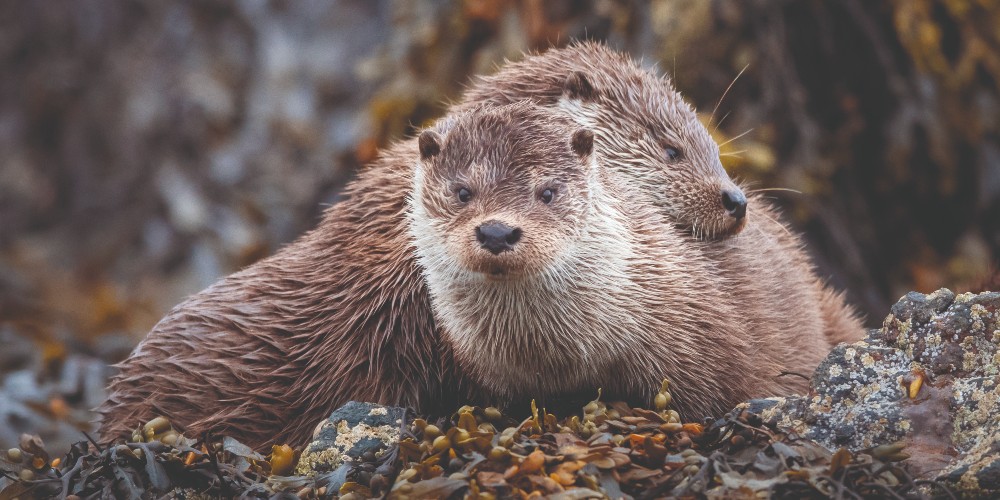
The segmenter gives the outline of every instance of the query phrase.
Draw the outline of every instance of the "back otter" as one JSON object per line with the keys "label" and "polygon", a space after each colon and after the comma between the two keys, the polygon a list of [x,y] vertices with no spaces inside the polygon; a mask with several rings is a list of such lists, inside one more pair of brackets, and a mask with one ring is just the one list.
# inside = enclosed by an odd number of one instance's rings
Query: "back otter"
{"label": "back otter", "polygon": [[[780,222],[780,214],[761,197],[748,197],[729,179],[721,164],[718,147],[689,104],[676,92],[669,81],[640,66],[626,56],[598,44],[585,42],[566,49],[554,50],[503,66],[496,74],[479,78],[459,106],[503,105],[529,98],[546,107],[560,110],[578,125],[594,131],[601,164],[631,178],[637,190],[648,196],[652,204],[695,239],[713,242],[707,249],[730,283],[728,299],[741,308],[757,330],[788,337],[821,331],[829,345],[862,339],[864,331],[856,312],[817,275],[800,239]],[[808,374],[815,365],[802,360],[797,371]],[[803,391],[807,386],[803,381],[793,386]]]}

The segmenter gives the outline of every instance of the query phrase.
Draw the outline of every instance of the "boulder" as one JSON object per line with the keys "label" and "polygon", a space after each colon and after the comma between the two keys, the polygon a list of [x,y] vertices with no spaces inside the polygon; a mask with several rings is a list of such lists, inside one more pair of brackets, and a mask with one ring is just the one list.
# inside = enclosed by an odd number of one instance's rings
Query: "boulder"
{"label": "boulder", "polygon": [[[968,496],[991,496],[1000,494],[1000,292],[960,295],[944,288],[928,295],[912,292],[898,300],[880,329],[871,330],[864,341],[837,346],[813,374],[809,395],[752,400],[740,406],[761,415],[766,421],[819,443],[832,451],[844,447],[854,451],[880,448],[895,455],[917,478],[942,480]],[[905,444],[903,452],[886,444]]]}
{"label": "boulder", "polygon": [[314,433],[312,442],[303,451],[296,468],[296,473],[302,475],[312,475],[334,471],[347,462],[358,462],[364,457],[380,457],[399,441],[400,432],[406,409],[361,402],[351,401],[334,411],[329,418],[318,425]]}

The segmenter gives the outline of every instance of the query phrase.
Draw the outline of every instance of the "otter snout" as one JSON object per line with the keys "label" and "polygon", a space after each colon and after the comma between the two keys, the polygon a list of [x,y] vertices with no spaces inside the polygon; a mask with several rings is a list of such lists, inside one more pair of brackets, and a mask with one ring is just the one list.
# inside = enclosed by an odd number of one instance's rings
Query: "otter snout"
{"label": "otter snout", "polygon": [[742,219],[746,216],[747,208],[747,200],[744,194],[741,190],[732,188],[724,188],[721,194],[722,206],[730,216],[738,220]]}
{"label": "otter snout", "polygon": [[481,247],[496,255],[506,251],[512,250],[514,245],[520,240],[522,232],[520,228],[513,228],[499,221],[489,221],[475,228],[476,237]]}

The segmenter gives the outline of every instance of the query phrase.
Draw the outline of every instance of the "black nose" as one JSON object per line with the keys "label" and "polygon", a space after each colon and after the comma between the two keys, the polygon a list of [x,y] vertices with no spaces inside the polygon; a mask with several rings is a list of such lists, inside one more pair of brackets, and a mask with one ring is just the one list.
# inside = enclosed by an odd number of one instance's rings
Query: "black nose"
{"label": "black nose", "polygon": [[518,242],[522,233],[519,228],[512,228],[500,222],[494,221],[490,221],[479,226],[475,229],[477,240],[483,248],[496,255],[512,249],[514,244]]}
{"label": "black nose", "polygon": [[739,189],[724,189],[722,192],[722,204],[726,211],[733,217],[737,219],[741,219],[746,216],[747,201],[745,196]]}

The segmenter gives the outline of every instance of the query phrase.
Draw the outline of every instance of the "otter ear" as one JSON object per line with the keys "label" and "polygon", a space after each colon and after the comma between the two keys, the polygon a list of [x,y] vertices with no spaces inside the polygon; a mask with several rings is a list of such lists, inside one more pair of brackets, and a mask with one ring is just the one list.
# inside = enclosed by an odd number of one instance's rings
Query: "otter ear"
{"label": "otter ear", "polygon": [[440,145],[442,141],[440,135],[436,132],[432,130],[425,130],[420,135],[418,141],[421,159],[426,160],[439,154],[441,149]]}
{"label": "otter ear", "polygon": [[575,152],[582,157],[590,155],[593,149],[594,135],[590,130],[584,129],[578,129],[573,135],[571,141],[571,146],[574,152]]}
{"label": "otter ear", "polygon": [[568,98],[573,99],[589,100],[595,97],[596,91],[585,74],[579,71],[572,71],[564,83],[564,93]]}

